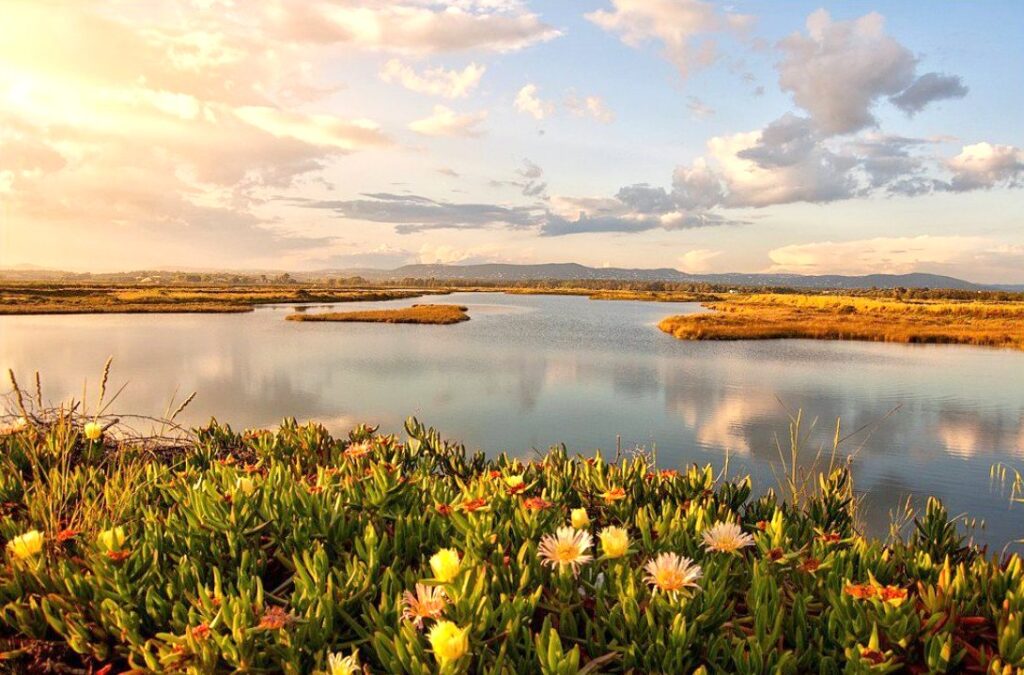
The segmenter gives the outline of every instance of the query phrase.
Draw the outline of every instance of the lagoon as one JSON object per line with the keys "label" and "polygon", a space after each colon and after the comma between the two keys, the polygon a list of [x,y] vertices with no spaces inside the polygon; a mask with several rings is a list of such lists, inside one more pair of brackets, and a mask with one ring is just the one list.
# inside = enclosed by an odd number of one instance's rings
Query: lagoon
{"label": "lagoon", "polygon": [[0,317],[0,366],[13,368],[27,382],[35,369],[43,374],[44,395],[52,401],[81,396],[86,380],[93,398],[104,359],[113,355],[112,389],[128,382],[113,411],[161,415],[173,393],[199,392],[182,421],[198,425],[213,415],[237,427],[269,426],[286,416],[321,421],[336,432],[364,422],[398,434],[404,418],[412,414],[469,447],[524,456],[560,441],[579,451],[643,448],[655,452],[662,467],[709,462],[720,468],[728,455],[731,474],[753,472],[758,486],[775,483],[781,452],[789,458],[789,417],[802,409],[802,463],[808,466],[821,449],[830,450],[837,419],[841,420],[841,459],[851,455],[857,490],[864,496],[864,516],[873,534],[885,534],[890,512],[910,497],[918,505],[927,494],[943,498],[951,513],[967,513],[986,522],[973,536],[998,548],[1024,534],[1024,521],[1008,501],[1007,489],[989,478],[993,463],[1024,466],[1024,352],[975,347],[808,341],[694,342],[675,340],[655,327],[664,316],[703,310],[696,304],[589,300],[583,297],[481,293],[458,293],[419,299],[315,306],[305,311],[345,311],[433,303],[467,305],[472,320],[451,326],[285,322],[295,306],[266,306],[247,314],[20,316]]}

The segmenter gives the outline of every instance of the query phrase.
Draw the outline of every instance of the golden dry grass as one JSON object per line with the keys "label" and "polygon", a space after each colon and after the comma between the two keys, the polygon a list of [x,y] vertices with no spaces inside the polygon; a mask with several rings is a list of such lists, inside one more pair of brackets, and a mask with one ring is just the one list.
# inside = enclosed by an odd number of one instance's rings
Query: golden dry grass
{"label": "golden dry grass", "polygon": [[336,313],[320,313],[316,314],[300,313],[289,315],[286,319],[296,321],[359,322],[446,325],[470,320],[465,307],[457,305],[417,305],[405,308],[382,310],[371,310]]}
{"label": "golden dry grass", "polygon": [[668,317],[659,323],[660,329],[680,339],[708,340],[779,339],[795,338],[945,344],[963,344],[1024,349],[1024,302],[976,301],[905,301],[893,299],[824,295],[753,294],[707,304],[713,313]]}
{"label": "golden dry grass", "polygon": [[262,304],[315,302],[377,301],[417,297],[438,292],[383,289],[330,289],[295,286],[225,287],[199,287],[96,285],[23,284],[0,286],[0,314],[173,313],[216,313],[247,312]]}

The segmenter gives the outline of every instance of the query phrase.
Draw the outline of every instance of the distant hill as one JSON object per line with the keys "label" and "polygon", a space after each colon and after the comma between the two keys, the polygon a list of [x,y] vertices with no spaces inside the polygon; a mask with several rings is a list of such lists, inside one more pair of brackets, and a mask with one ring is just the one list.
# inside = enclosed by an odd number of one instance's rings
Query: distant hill
{"label": "distant hill", "polygon": [[[529,265],[500,264],[452,265],[406,265],[393,270],[328,270],[310,273],[311,276],[361,276],[370,280],[391,280],[407,278],[450,280],[476,280],[496,282],[509,281],[560,280],[668,281],[690,283],[705,283],[721,285],[836,289],[869,288],[935,288],[965,290],[986,290],[995,288],[947,276],[923,273],[915,273],[898,275],[880,274],[857,276],[832,275],[760,274],[729,273],[721,274],[687,274],[671,268],[640,269],[632,268],[595,268],[573,263],[553,263]],[[1000,290],[1024,290],[1024,287],[1001,286]]]}
{"label": "distant hill", "polygon": [[[320,279],[361,277],[369,281],[392,281],[410,278],[462,281],[517,282],[550,280],[555,281],[616,281],[702,283],[724,286],[805,288],[810,289],[905,288],[922,288],[968,290],[992,290],[1024,292],[1024,284],[979,284],[952,277],[926,273],[915,273],[898,275],[876,274],[862,276],[728,273],[720,274],[689,274],[670,268],[596,268],[573,263],[526,264],[496,264],[464,265],[422,264],[407,265],[391,270],[368,268],[352,268],[294,272],[290,275],[295,281],[304,282]],[[0,278],[12,281],[42,281],[47,280],[117,282],[145,281],[159,282],[183,273],[199,275],[199,270],[169,269],[91,274],[62,272],[29,266],[0,269]],[[241,277],[274,279],[285,272],[277,270],[203,270],[203,276],[218,277],[217,281],[228,282]]]}

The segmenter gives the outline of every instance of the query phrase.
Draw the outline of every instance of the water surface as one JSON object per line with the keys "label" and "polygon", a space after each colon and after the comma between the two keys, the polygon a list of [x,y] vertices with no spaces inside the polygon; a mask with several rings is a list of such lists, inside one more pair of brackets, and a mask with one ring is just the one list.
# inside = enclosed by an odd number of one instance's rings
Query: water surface
{"label": "water surface", "polygon": [[265,307],[246,315],[109,315],[0,317],[0,363],[28,379],[37,368],[43,373],[47,399],[80,396],[86,379],[94,389],[105,358],[115,356],[112,385],[130,382],[114,408],[123,412],[163,413],[174,390],[200,392],[183,420],[194,425],[213,415],[238,427],[272,425],[285,416],[320,420],[336,431],[364,421],[398,433],[404,418],[412,414],[471,447],[524,455],[558,442],[580,451],[640,445],[654,449],[662,466],[712,462],[719,467],[728,452],[733,473],[752,471],[761,485],[774,484],[780,448],[787,454],[789,416],[802,409],[805,436],[801,461],[806,463],[831,443],[837,418],[847,435],[840,453],[853,454],[857,489],[865,493],[866,516],[874,532],[884,532],[889,512],[907,497],[934,494],[944,499],[954,513],[968,512],[988,523],[975,537],[999,546],[1024,534],[1024,522],[990,478],[990,466],[1001,461],[1019,467],[1024,449],[1024,353],[971,347],[802,341],[683,342],[659,332],[655,323],[668,314],[702,311],[696,304],[596,301],[570,296],[534,296],[481,293],[388,302],[317,306],[308,311],[404,306],[418,302],[467,304],[472,321],[448,326],[285,322],[291,307]]}

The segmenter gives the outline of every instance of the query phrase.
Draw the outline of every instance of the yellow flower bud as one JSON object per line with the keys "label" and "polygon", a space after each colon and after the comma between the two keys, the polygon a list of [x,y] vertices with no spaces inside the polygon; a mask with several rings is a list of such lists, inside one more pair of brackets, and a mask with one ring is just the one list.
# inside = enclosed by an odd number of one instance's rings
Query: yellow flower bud
{"label": "yellow flower bud", "polygon": [[99,533],[97,537],[97,542],[102,549],[109,552],[120,550],[126,540],[123,528],[118,526]]}
{"label": "yellow flower bud", "polygon": [[448,583],[457,577],[460,569],[460,559],[458,553],[455,549],[441,549],[430,558],[430,565],[434,575],[437,579],[444,583]]}
{"label": "yellow flower bud", "polygon": [[89,422],[84,425],[83,430],[85,437],[90,441],[95,441],[100,439],[103,434],[103,426],[96,422]]}
{"label": "yellow flower bud", "polygon": [[468,652],[468,628],[460,628],[452,622],[444,620],[437,623],[430,631],[428,637],[436,659],[438,663],[443,665],[456,660],[460,658]]}
{"label": "yellow flower bud", "polygon": [[571,511],[571,523],[574,528],[579,529],[586,529],[590,524],[590,520],[585,508],[578,508]]}
{"label": "yellow flower bud", "polygon": [[599,536],[601,546],[603,554],[608,558],[619,558],[624,556],[628,552],[629,542],[628,533],[624,528],[613,526],[603,529]]}
{"label": "yellow flower bud", "polygon": [[509,475],[504,478],[506,485],[511,488],[516,488],[524,484],[524,474],[516,474],[514,475]]}
{"label": "yellow flower bud", "polygon": [[14,538],[8,542],[6,548],[13,559],[18,560],[25,560],[36,556],[42,551],[44,538],[42,533],[37,530],[32,530]]}
{"label": "yellow flower bud", "polygon": [[254,481],[247,477],[239,477],[236,482],[236,488],[247,496],[252,495],[256,488]]}

